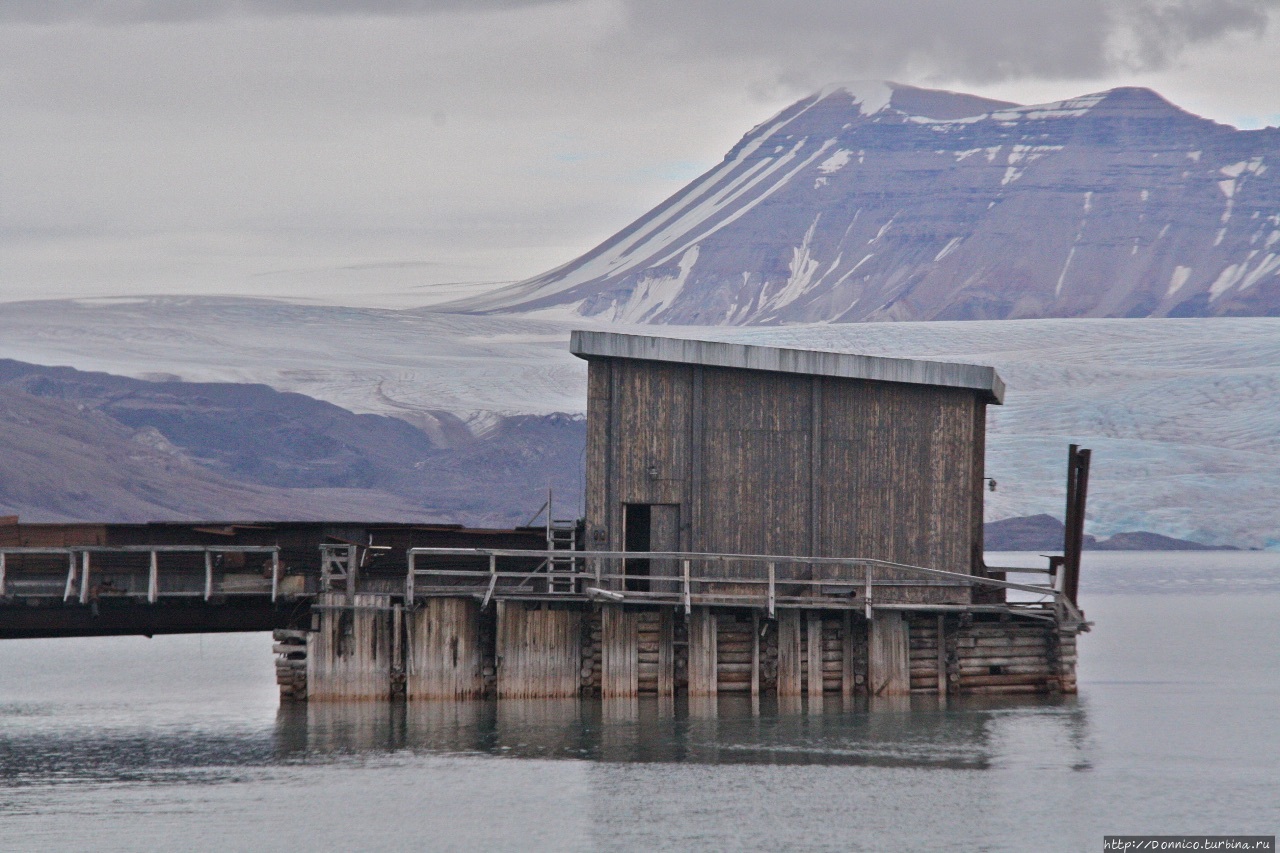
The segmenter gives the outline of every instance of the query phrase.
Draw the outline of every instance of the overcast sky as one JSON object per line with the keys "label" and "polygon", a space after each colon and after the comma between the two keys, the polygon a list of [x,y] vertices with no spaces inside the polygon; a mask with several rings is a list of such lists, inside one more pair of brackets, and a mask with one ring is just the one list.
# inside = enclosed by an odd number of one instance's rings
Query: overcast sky
{"label": "overcast sky", "polygon": [[573,0],[360,0],[0,0],[0,300],[151,293],[209,293],[307,296],[354,304],[401,304],[428,299],[446,283],[520,279],[544,271],[592,247],[717,162],[747,129],[821,85],[843,80],[888,79],[1035,104],[1121,85],[1148,85],[1193,112],[1242,127],[1280,125],[1280,0],[982,0],[973,3],[912,0]]}

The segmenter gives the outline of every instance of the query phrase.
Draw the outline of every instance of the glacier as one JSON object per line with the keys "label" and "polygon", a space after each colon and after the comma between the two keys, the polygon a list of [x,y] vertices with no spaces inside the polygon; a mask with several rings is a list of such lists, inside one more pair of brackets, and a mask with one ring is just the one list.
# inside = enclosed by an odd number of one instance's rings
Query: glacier
{"label": "glacier", "polygon": [[[987,519],[1063,510],[1066,444],[1076,442],[1095,449],[1088,530],[1099,537],[1137,528],[1214,544],[1280,549],[1280,317],[1163,319],[1056,319],[907,323],[807,324],[760,327],[661,327],[661,335],[995,365],[1010,388],[1004,407],[991,407],[986,470],[999,487],[986,495]],[[238,298],[149,297],[124,299],[52,300],[0,304],[0,357],[143,377],[177,377],[193,381],[259,382],[332,402],[354,411],[396,415],[420,424],[423,413],[442,409],[462,416],[481,434],[496,415],[584,412],[586,365],[567,351],[571,328],[599,328],[653,335],[654,327],[558,316],[462,315],[432,311],[340,307]]]}

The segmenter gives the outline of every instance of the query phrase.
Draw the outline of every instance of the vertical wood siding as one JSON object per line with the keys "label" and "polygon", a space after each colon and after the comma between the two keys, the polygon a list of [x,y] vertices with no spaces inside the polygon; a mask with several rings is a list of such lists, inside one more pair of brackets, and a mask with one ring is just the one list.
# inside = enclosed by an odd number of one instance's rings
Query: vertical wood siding
{"label": "vertical wood siding", "polygon": [[408,699],[455,699],[478,698],[484,693],[484,687],[479,602],[466,598],[428,598],[420,609],[410,615],[408,665],[406,669],[406,691]]}
{"label": "vertical wood siding", "polygon": [[527,607],[520,602],[498,602],[497,647],[498,661],[497,688],[498,698],[576,698],[580,690],[582,612],[570,609],[538,609]]}
{"label": "vertical wood siding", "polygon": [[354,596],[355,609],[344,607],[348,600],[345,594],[328,593],[318,596],[318,602],[325,608],[320,610],[320,630],[309,635],[307,645],[307,675],[309,701],[384,700],[390,699],[391,671],[391,598],[386,595],[362,594]]}
{"label": "vertical wood siding", "polygon": [[[623,503],[669,504],[681,526],[674,540],[686,551],[868,557],[964,572],[980,569],[985,405],[977,392],[961,389],[628,360],[591,359],[588,406],[588,528],[603,530],[603,537],[589,544],[621,549]],[[968,591],[918,588],[883,594],[900,601],[967,601]],[[736,577],[763,572],[763,568],[730,564],[704,572]],[[801,567],[797,576],[812,576]]]}

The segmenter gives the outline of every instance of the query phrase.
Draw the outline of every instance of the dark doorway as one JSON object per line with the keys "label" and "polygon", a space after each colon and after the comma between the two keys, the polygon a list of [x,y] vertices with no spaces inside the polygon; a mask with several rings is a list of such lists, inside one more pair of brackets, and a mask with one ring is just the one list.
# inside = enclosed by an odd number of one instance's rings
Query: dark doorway
{"label": "dark doorway", "polygon": [[[628,552],[637,552],[646,553],[651,551],[652,512],[650,504],[624,504],[624,550]],[[627,558],[624,563],[625,589],[629,591],[649,591],[650,587],[649,577],[651,570],[650,560]]]}
{"label": "dark doorway", "polygon": [[[624,504],[624,551],[641,553],[667,553],[680,551],[679,504]],[[675,591],[676,582],[672,579],[680,570],[672,558],[627,558],[624,565],[626,580],[625,589],[636,591]],[[668,577],[666,581],[652,581],[653,576]]]}

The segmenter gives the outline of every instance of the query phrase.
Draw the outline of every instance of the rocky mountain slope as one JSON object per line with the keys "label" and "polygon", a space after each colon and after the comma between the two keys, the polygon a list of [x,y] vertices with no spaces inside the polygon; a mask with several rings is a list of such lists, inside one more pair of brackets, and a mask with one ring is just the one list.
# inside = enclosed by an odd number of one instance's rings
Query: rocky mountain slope
{"label": "rocky mountain slope", "polygon": [[1023,106],[887,83],[833,87],[802,100],[749,132],[719,165],[588,253],[550,272],[452,307],[471,312],[538,311],[626,322],[708,325],[851,321],[1101,317],[1273,316],[1280,309],[1280,128],[1242,131],[1189,114],[1147,89],[1121,88],[1050,104]]}
{"label": "rocky mountain slope", "polygon": [[581,493],[580,455],[586,437],[584,420],[566,415],[495,417],[482,436],[473,434],[459,419],[444,412],[422,413],[434,423],[452,424],[448,442],[440,442],[398,417],[358,413],[297,393],[282,393],[260,384],[148,381],[103,373],[0,360],[0,514],[16,513],[28,521],[276,518],[426,521],[511,525],[526,522],[544,499],[548,483],[554,485],[561,502],[576,507]]}
{"label": "rocky mountain slope", "polygon": [[332,519],[413,521],[422,518],[422,509],[386,491],[337,488],[275,488],[231,480],[193,463],[155,431],[135,431],[98,412],[67,400],[43,399],[9,388],[0,389],[0,515],[16,515],[29,522],[96,521],[135,522],[184,519],[230,520],[266,518],[288,520]]}

